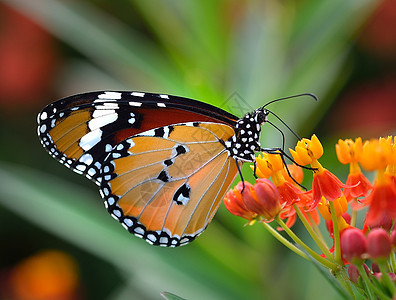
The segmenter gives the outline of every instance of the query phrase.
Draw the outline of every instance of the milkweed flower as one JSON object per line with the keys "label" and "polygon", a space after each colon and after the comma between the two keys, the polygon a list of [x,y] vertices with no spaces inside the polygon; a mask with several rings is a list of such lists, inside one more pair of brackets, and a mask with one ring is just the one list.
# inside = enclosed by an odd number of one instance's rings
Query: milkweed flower
{"label": "milkweed flower", "polygon": [[356,228],[350,228],[343,233],[341,237],[341,250],[344,258],[351,262],[355,264],[361,263],[364,257],[363,257],[366,252],[367,247],[367,243],[366,238],[362,232],[362,231]]}
{"label": "milkweed flower", "polygon": [[[345,196],[343,194],[341,197],[336,199],[333,201],[335,209],[335,212],[337,216],[338,217],[342,216],[347,210],[348,208],[348,204]],[[329,205],[329,201],[322,197],[322,198],[317,207],[322,217],[327,221],[333,220],[332,219],[332,218]]]}
{"label": "milkweed flower", "polygon": [[[243,186],[243,182],[239,182],[236,186],[227,193],[224,198],[223,201],[228,211],[235,215],[246,219],[250,221],[256,218],[257,214],[247,209],[242,199],[243,195],[242,195]],[[245,182],[245,188],[243,194],[249,193],[252,186],[249,182]]]}
{"label": "milkweed flower", "polygon": [[391,253],[392,249],[392,244],[391,239],[389,236],[388,232],[381,228],[377,228],[370,231],[367,237],[367,251],[371,258],[375,260],[383,260],[388,258]]}
{"label": "milkweed flower", "polygon": [[385,174],[386,167],[395,163],[396,153],[391,142],[391,137],[385,138],[381,138],[378,140],[374,140],[366,141],[363,147],[361,162],[362,166],[366,169],[372,171],[377,170],[377,175],[373,189],[370,195],[364,200],[364,204],[369,206],[369,210],[367,215],[366,222],[368,226],[374,226],[383,219],[387,217],[394,219],[396,218],[396,189],[394,184],[392,184],[392,179]]}
{"label": "milkweed flower", "polygon": [[[342,164],[349,164],[348,184],[343,184],[335,175],[321,165],[318,161],[324,153],[323,146],[314,134],[310,139],[301,139],[290,153],[298,165],[310,165],[313,170],[312,189],[305,193],[299,186],[303,177],[302,168],[295,166],[286,167],[280,154],[263,153],[256,158],[256,174],[260,177],[253,186],[245,183],[245,191],[241,193],[242,183],[227,194],[225,200],[226,206],[228,200],[239,201],[238,205],[232,204],[229,209],[234,215],[236,209],[243,217],[248,212],[250,218],[261,219],[261,223],[275,238],[297,254],[308,260],[314,260],[329,270],[351,296],[356,299],[355,291],[350,287],[352,282],[356,285],[362,296],[369,299],[393,299],[396,295],[396,287],[392,281],[395,277],[396,268],[391,251],[396,251],[396,229],[389,235],[396,219],[396,146],[391,137],[362,142],[362,138],[339,140],[335,148],[338,159]],[[299,219],[320,251],[314,250],[298,237],[291,227]],[[359,222],[357,204],[361,207],[368,206],[368,211],[362,229],[357,228]],[[329,247],[318,224],[321,218],[325,220],[328,233],[334,243]],[[377,175],[373,185],[363,173],[362,169],[369,172],[376,171]],[[273,220],[277,223],[277,228],[269,223]],[[352,208],[352,212],[349,216],[348,208]]]}
{"label": "milkweed flower", "polygon": [[322,145],[316,135],[312,135],[311,139],[303,139],[298,142],[295,150],[289,149],[289,150],[292,155],[295,162],[301,165],[305,165],[310,164],[312,168],[315,168],[312,185],[313,195],[311,209],[315,209],[323,196],[328,200],[333,201],[343,196],[341,188],[346,187],[337,177],[321,165],[318,160],[324,153]]}
{"label": "milkweed flower", "polygon": [[267,179],[258,179],[255,185],[249,188],[249,192],[244,195],[243,200],[245,205],[248,210],[255,213],[263,218],[264,220],[271,221],[279,214],[282,208],[279,199],[279,193],[276,187],[272,182]]}
{"label": "milkweed flower", "polygon": [[363,150],[363,146],[362,139],[359,137],[353,141],[350,139],[342,140],[340,139],[336,145],[336,153],[339,161],[343,164],[350,164],[350,169],[344,190],[344,195],[348,201],[362,197],[366,197],[369,193],[372,188],[372,184],[370,182],[362,172],[359,165],[359,161]]}
{"label": "milkweed flower", "polygon": [[[256,158],[257,168],[257,175],[262,178],[271,178],[277,189],[279,193],[280,203],[282,204],[291,205],[299,201],[299,195],[303,192],[295,185],[286,179],[292,180],[289,176],[287,179],[283,176],[286,173],[284,164],[280,155],[274,154],[263,153]],[[295,173],[299,172],[294,169]],[[300,179],[301,177],[300,173],[299,175]]]}

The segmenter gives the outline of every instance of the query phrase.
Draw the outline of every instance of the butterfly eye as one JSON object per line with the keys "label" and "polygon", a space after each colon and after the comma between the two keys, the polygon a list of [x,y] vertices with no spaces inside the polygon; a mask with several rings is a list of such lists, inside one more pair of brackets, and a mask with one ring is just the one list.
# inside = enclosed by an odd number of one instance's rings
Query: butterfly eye
{"label": "butterfly eye", "polygon": [[268,111],[265,109],[261,109],[257,111],[257,123],[261,125],[264,125],[265,122],[267,122],[268,116]]}

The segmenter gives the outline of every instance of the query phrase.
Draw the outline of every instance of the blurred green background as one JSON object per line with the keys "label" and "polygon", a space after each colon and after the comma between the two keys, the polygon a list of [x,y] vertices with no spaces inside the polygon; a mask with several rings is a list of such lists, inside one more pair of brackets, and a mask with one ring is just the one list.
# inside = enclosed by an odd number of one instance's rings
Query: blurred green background
{"label": "blurred green background", "polygon": [[[144,1],[64,0],[0,0],[0,298],[24,299],[28,280],[37,280],[37,289],[45,278],[50,285],[59,288],[60,294],[55,298],[46,298],[41,290],[41,299],[160,299],[160,291],[168,291],[188,299],[323,299],[335,299],[339,297],[314,266],[284,248],[259,225],[244,227],[244,220],[231,215],[222,207],[205,233],[190,245],[175,249],[153,247],[125,231],[106,213],[95,185],[68,170],[51,158],[42,148],[36,135],[36,114],[47,104],[61,97],[92,90],[133,90],[172,94],[200,100],[223,108],[239,116],[264,104],[269,100],[304,92],[313,92],[320,98],[319,102],[301,98],[274,104],[270,107],[303,137],[315,132],[324,144],[326,153],[325,166],[345,180],[347,169],[335,162],[334,143],[338,138],[375,137],[396,133],[396,4],[395,0],[375,1],[363,0],[225,1],[204,0],[200,1],[152,0]],[[268,126],[263,129],[262,144],[268,147],[281,145],[280,134]],[[63,260],[54,262],[43,250],[54,249],[63,255]],[[296,140],[287,132],[287,146],[293,146]],[[49,270],[54,265],[65,267],[54,275]],[[247,180],[253,180],[248,166],[243,166]],[[297,223],[294,228],[298,232],[301,228]]]}

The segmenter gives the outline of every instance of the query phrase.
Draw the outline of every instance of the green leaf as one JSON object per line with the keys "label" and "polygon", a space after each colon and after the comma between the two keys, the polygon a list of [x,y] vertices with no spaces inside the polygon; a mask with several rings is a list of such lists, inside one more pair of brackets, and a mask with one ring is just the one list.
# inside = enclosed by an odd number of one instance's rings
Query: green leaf
{"label": "green leaf", "polygon": [[178,296],[174,294],[167,292],[162,292],[161,295],[164,299],[169,300],[185,300],[185,299]]}

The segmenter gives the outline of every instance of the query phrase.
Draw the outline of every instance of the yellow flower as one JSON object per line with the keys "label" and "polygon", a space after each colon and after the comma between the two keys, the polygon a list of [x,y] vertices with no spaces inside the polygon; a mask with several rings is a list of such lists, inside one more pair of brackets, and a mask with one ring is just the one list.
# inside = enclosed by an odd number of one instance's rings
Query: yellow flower
{"label": "yellow flower", "polygon": [[323,148],[319,140],[316,135],[312,135],[311,139],[304,138],[297,143],[295,150],[289,149],[290,152],[295,162],[301,165],[305,165],[314,163],[318,159],[323,155]]}
{"label": "yellow flower", "polygon": [[355,163],[359,161],[363,149],[363,145],[362,140],[360,137],[355,139],[355,141],[354,141],[350,139],[342,140],[340,139],[336,145],[336,152],[338,159],[342,164]]}
{"label": "yellow flower", "polygon": [[[341,216],[346,212],[348,208],[348,204],[347,200],[343,194],[342,196],[338,198],[333,201],[337,217]],[[330,212],[329,201],[327,201],[323,196],[317,207],[322,217],[327,221],[333,220]]]}
{"label": "yellow flower", "polygon": [[362,167],[368,171],[381,170],[385,169],[387,166],[396,162],[396,152],[392,142],[392,136],[387,138],[374,139],[365,142],[363,146],[362,155],[360,161]]}
{"label": "yellow flower", "polygon": [[284,169],[284,165],[282,160],[281,155],[274,154],[262,153],[263,154],[255,158],[257,163],[257,169],[256,171],[258,176],[262,178],[267,178],[271,177],[275,173]]}

